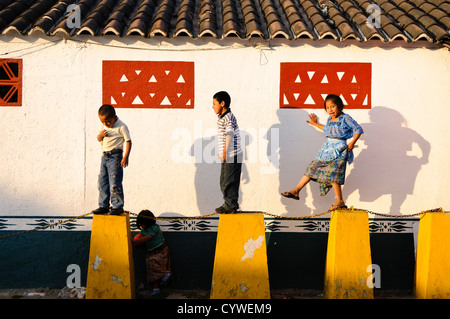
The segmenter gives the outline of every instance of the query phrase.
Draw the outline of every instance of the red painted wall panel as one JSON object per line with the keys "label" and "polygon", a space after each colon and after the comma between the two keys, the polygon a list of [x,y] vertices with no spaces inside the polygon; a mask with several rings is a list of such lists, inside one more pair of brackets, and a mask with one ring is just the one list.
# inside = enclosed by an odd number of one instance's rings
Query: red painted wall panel
{"label": "red painted wall panel", "polygon": [[371,109],[371,63],[298,63],[287,62],[280,64],[280,108],[323,108],[324,97],[329,94],[335,94],[342,97],[345,108],[354,109]]}
{"label": "red painted wall panel", "polygon": [[22,106],[22,59],[0,59],[0,106]]}
{"label": "red painted wall panel", "polygon": [[102,81],[103,87],[102,98],[103,104],[110,104],[117,108],[194,108],[194,62],[162,61],[103,61]]}

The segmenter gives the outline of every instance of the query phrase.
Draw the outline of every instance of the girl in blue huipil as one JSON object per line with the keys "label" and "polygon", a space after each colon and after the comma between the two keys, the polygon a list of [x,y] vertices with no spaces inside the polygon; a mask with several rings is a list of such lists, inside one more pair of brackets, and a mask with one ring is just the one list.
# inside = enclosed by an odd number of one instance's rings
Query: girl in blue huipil
{"label": "girl in blue huipil", "polygon": [[[336,202],[330,206],[329,210],[342,208],[346,208],[342,195],[341,185],[344,185],[346,164],[353,162],[353,149],[357,141],[364,132],[360,125],[348,114],[343,113],[343,103],[340,97],[336,95],[330,94],[325,98],[324,107],[329,116],[325,125],[322,125],[317,122],[317,117],[314,113],[309,114],[309,119],[308,123],[322,130],[327,138],[327,140],[322,146],[316,157],[308,166],[304,175],[300,180],[296,187],[289,191],[281,193],[282,196],[298,200],[301,189],[311,180],[320,183],[320,195],[325,196],[332,187],[336,195]],[[352,138],[352,140],[347,144],[346,140]]]}

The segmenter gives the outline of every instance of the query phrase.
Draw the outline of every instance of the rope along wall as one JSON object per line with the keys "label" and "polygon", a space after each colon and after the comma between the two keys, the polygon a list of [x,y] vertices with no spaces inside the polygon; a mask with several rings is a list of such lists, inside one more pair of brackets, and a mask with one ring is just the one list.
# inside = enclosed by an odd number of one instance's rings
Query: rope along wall
{"label": "rope along wall", "polygon": [[[402,215],[396,215],[382,214],[367,210],[363,209],[356,209],[352,207],[348,209],[338,209],[341,210],[345,210],[353,212],[362,212],[388,218],[406,218],[418,216],[429,213],[446,213],[442,208],[437,208],[419,212],[414,214]],[[0,236],[0,239],[4,239],[37,231],[46,229],[55,226],[83,218],[92,214],[92,212],[89,212],[76,217],[75,217],[44,226],[37,227],[33,229],[25,231],[13,233],[5,236]],[[266,216],[281,219],[297,220],[308,219],[326,215],[327,214],[332,212],[332,210],[308,216],[294,217],[282,216],[266,212],[258,211],[243,211],[239,213],[260,213]],[[189,220],[204,219],[215,215],[219,215],[219,213],[213,213],[194,217],[166,218],[156,217],[150,217],[144,216],[147,218],[164,221],[176,221]],[[132,215],[137,216],[137,214],[127,211],[124,212]]]}

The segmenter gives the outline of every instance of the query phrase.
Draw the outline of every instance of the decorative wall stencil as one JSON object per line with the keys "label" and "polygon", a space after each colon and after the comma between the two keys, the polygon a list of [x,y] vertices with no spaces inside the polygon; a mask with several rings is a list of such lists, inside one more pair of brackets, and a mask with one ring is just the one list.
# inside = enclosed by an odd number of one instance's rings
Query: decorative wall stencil
{"label": "decorative wall stencil", "polygon": [[0,230],[3,231],[15,231],[13,232],[30,231],[37,228],[50,226],[40,231],[90,231],[92,224],[92,217],[84,217],[71,221],[67,221],[70,217],[61,216],[47,217],[43,216],[39,217],[29,216],[0,216]]}
{"label": "decorative wall stencil", "polygon": [[369,224],[369,228],[370,232],[375,233],[392,233],[411,232],[413,227],[410,223],[406,222],[396,221],[384,220],[386,221],[380,221],[376,220],[378,221],[370,221]]}
{"label": "decorative wall stencil", "polygon": [[335,94],[341,97],[345,108],[352,109],[371,109],[371,63],[307,63],[287,62],[285,63],[280,63],[280,108],[312,108],[310,109],[322,108],[325,97],[329,94]]}
{"label": "decorative wall stencil", "polygon": [[[329,229],[330,218],[315,218],[299,220],[288,220],[273,218],[265,218],[265,232],[271,232],[294,233],[327,233]],[[211,217],[203,219],[181,220],[177,217],[173,217],[172,221],[168,216],[166,220],[158,220],[157,222],[163,232],[217,232],[219,219],[215,217]],[[32,230],[38,227],[45,226],[63,221],[69,218],[60,216],[56,217],[36,217],[30,216],[18,217],[0,216],[0,231],[17,231]],[[399,221],[387,218],[388,219],[369,219],[369,229],[371,233],[413,233],[413,224],[419,221],[419,219],[403,219]],[[45,231],[60,231],[67,230],[78,231],[91,231],[92,223],[92,216],[90,216],[46,228]],[[130,225],[131,231],[139,231],[136,226],[136,217],[130,217]]]}
{"label": "decorative wall stencil", "polygon": [[0,59],[0,106],[22,106],[22,59]]}
{"label": "decorative wall stencil", "polygon": [[302,224],[295,226],[301,228],[306,231],[315,232],[328,232],[329,230],[329,223],[330,223],[329,219],[325,220],[307,220],[302,223]]}
{"label": "decorative wall stencil", "polygon": [[194,108],[194,62],[154,61],[103,61],[102,81],[103,85],[103,104],[110,104],[117,108],[178,108],[189,109]]}

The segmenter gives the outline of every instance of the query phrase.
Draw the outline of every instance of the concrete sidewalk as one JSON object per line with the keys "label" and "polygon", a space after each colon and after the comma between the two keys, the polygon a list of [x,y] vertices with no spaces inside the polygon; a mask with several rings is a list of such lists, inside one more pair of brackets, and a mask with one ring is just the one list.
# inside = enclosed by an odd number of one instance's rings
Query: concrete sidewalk
{"label": "concrete sidewalk", "polygon": [[[38,288],[34,289],[0,289],[0,299],[78,299],[76,295],[69,296],[63,289],[43,288]],[[151,296],[151,291],[144,289],[138,289],[136,292],[136,299],[209,299],[210,295],[210,290],[185,290],[165,288],[167,289],[162,289],[160,294],[155,296]],[[294,289],[271,290],[271,299],[324,299],[323,291],[319,290]],[[374,294],[375,295],[374,299],[416,299],[412,292],[404,291],[375,291]]]}

